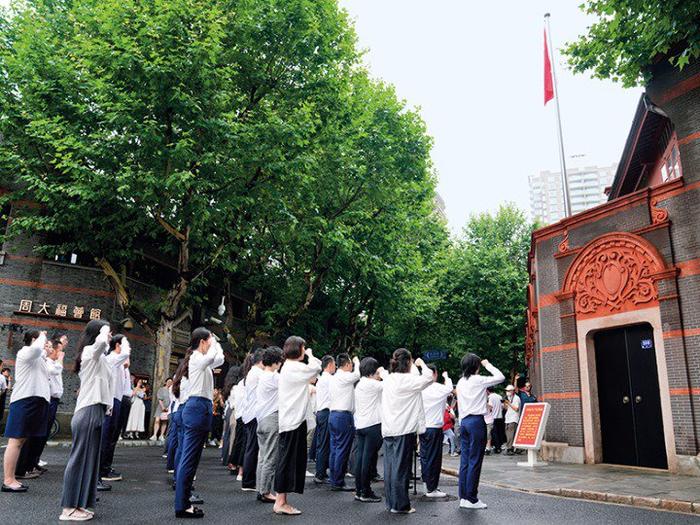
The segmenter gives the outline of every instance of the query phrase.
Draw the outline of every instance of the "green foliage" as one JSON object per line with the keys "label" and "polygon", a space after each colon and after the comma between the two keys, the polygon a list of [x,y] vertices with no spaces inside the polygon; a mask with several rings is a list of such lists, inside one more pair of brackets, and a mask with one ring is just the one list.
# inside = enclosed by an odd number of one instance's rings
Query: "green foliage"
{"label": "green foliage", "polygon": [[626,88],[641,84],[649,80],[649,68],[660,56],[666,56],[673,65],[681,69],[692,59],[700,57],[700,0],[588,0],[580,6],[583,11],[599,19],[588,28],[588,33],[580,37],[578,41],[568,44],[564,51],[569,56],[569,63],[576,72],[592,71],[594,77],[620,81]]}

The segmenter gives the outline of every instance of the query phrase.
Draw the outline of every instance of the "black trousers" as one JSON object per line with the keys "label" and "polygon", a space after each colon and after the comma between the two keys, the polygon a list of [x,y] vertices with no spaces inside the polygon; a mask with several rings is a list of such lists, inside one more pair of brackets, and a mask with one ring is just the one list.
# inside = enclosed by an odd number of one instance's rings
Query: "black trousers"
{"label": "black trousers", "polygon": [[242,418],[237,418],[232,449],[228,459],[228,463],[238,467],[242,466],[245,449],[245,430]]}
{"label": "black trousers", "polygon": [[422,478],[426,485],[427,492],[429,493],[438,489],[442,463],[442,450],[443,432],[441,428],[427,428],[425,433],[420,435],[420,455]]}
{"label": "black trousers", "polygon": [[306,476],[307,454],[307,425],[305,420],[297,429],[290,431],[280,433],[279,438],[279,456],[275,472],[274,487],[275,492],[280,493],[296,493],[303,494]]}
{"label": "black trousers", "polygon": [[121,435],[125,434],[131,407],[131,396],[123,396],[120,409],[120,422],[119,426]]}
{"label": "black trousers", "polygon": [[50,400],[49,406],[47,426],[47,430],[46,434],[37,445],[34,460],[35,464],[33,467],[37,467],[40,460],[48,440],[51,429],[55,421],[58,407],[60,399],[52,397]]}
{"label": "black trousers", "polygon": [[327,479],[328,475],[330,448],[330,442],[329,419],[330,409],[324,409],[316,413],[316,438],[317,442],[316,455],[316,478],[321,479]]}
{"label": "black trousers", "polygon": [[245,449],[243,461],[243,465],[242,488],[256,488],[256,478],[257,464],[259,448],[257,434],[257,419],[253,419],[248,423],[244,425],[245,429]]}
{"label": "black trousers", "polygon": [[114,454],[120,431],[121,413],[122,401],[115,398],[114,397],[112,411],[110,416],[106,416],[103,423],[100,462],[100,476],[107,476],[112,468]]}
{"label": "black trousers", "polygon": [[356,430],[355,467],[355,477],[356,494],[367,497],[372,494],[371,483],[375,473],[379,450],[382,444],[381,424],[377,424],[372,426]]}
{"label": "black trousers", "polygon": [[4,415],[6,400],[7,390],[6,390],[1,394],[0,395],[0,422],[2,422]]}

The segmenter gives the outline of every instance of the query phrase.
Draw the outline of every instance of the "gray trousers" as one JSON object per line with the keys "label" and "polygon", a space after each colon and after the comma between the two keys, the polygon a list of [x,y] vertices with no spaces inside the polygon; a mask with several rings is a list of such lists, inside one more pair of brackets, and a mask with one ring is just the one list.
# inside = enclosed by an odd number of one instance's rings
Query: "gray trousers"
{"label": "gray trousers", "polygon": [[257,485],[257,492],[264,495],[269,494],[272,490],[278,458],[279,449],[278,445],[279,441],[279,435],[278,412],[275,412],[258,421],[257,434],[259,447],[257,471],[256,475]]}
{"label": "gray trousers", "polygon": [[506,429],[507,442],[506,447],[509,450],[513,448],[513,443],[517,428],[517,423],[508,423],[505,425]]}
{"label": "gray trousers", "polygon": [[406,511],[411,508],[409,496],[409,485],[412,474],[413,457],[416,447],[416,433],[392,437],[384,437],[384,468],[385,490],[385,502],[388,510]]}
{"label": "gray trousers", "polygon": [[105,416],[105,405],[95,404],[81,409],[75,413],[71,421],[72,443],[70,454],[64,475],[62,503],[62,508],[94,508],[96,497],[96,487],[99,475],[102,427]]}

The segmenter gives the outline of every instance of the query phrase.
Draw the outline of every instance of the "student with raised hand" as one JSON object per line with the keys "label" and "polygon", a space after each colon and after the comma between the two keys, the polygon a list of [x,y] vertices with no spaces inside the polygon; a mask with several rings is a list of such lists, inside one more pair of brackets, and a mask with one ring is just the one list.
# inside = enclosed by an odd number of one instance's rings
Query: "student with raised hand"
{"label": "student with raised hand", "polygon": [[329,421],[330,435],[330,489],[338,491],[354,491],[352,487],[346,486],[345,479],[355,431],[353,419],[354,405],[354,386],[360,379],[359,360],[356,356],[351,360],[347,353],[340,353],[337,358],[337,370],[330,382],[330,396],[331,400]]}
{"label": "student with raised hand", "polygon": [[177,392],[184,376],[188,378],[188,395],[182,415],[182,424],[184,428],[183,440],[178,450],[179,460],[176,470],[175,516],[179,518],[204,518],[204,512],[190,503],[192,486],[205,442],[210,429],[213,411],[213,395],[214,387],[213,370],[224,363],[223,350],[211,332],[205,328],[199,327],[192,332],[190,345],[175,377],[174,388]]}
{"label": "student with raised hand", "polygon": [[91,320],[86,326],[77,345],[74,370],[80,377],[80,387],[73,417],[71,421],[72,447],[64,475],[62,503],[63,511],[59,518],[62,521],[86,521],[94,517],[94,511],[87,510],[95,505],[100,463],[100,440],[106,412],[111,411],[114,397],[112,380],[115,366],[122,366],[129,357],[130,346],[123,340],[119,348],[109,353],[111,335],[109,323],[103,320]]}
{"label": "student with raised hand", "polygon": [[[486,436],[486,424],[483,416],[488,412],[487,401],[487,389],[504,381],[504,375],[486,360],[482,360],[474,354],[468,352],[461,361],[462,377],[458,382],[457,389],[458,408],[461,419],[460,429],[461,451],[459,477],[459,487],[460,507],[471,509],[484,509],[488,506],[479,500],[477,494],[482,463],[485,452]],[[486,376],[478,375],[482,365],[492,375]]]}
{"label": "student with raised hand", "polygon": [[287,494],[291,492],[302,494],[304,489],[307,459],[307,428],[306,419],[309,400],[309,382],[321,372],[321,362],[313,356],[311,349],[305,349],[306,342],[302,337],[292,336],[285,341],[283,350],[285,361],[280,371],[279,388],[279,453],[274,482],[274,489],[277,493],[276,500],[273,510],[276,514],[293,515],[301,514],[301,511],[288,504]]}
{"label": "student with raised hand", "polygon": [[390,373],[384,382],[382,397],[382,434],[384,438],[384,471],[386,506],[392,513],[405,514],[416,512],[410,503],[408,491],[413,456],[416,446],[416,435],[425,432],[425,417],[421,393],[434,381],[432,372],[419,357],[414,363],[410,351],[401,347],[393,353],[390,365]]}
{"label": "student with raised hand", "polygon": [[258,421],[256,417],[256,395],[258,383],[263,371],[263,366],[262,361],[263,353],[263,349],[257,349],[253,354],[252,362],[244,377],[245,400],[242,409],[241,417],[244,425],[245,445],[243,461],[243,468],[241,490],[251,492],[256,490],[256,479],[258,456],[259,451],[258,444],[257,429]]}
{"label": "student with raised hand", "polygon": [[438,489],[442,463],[444,411],[447,400],[454,390],[453,384],[447,372],[443,372],[444,385],[438,382],[438,372],[433,364],[426,365],[431,371],[433,378],[433,383],[422,392],[422,397],[425,415],[425,422],[426,428],[424,433],[420,434],[420,454],[422,478],[425,484],[426,496],[430,498],[443,498],[448,495]]}
{"label": "student with raised hand", "polygon": [[316,474],[313,481],[318,484],[326,483],[328,479],[328,472],[330,452],[330,440],[329,421],[331,400],[330,393],[330,382],[336,371],[335,359],[330,355],[324,355],[321,361],[322,365],[322,373],[316,384],[316,399],[317,403],[316,410]]}
{"label": "student with raised hand", "polygon": [[263,351],[262,363],[264,368],[258,382],[256,397],[257,434],[259,445],[256,479],[257,484],[258,500],[265,503],[275,503],[275,498],[272,494],[272,487],[278,458],[279,428],[279,420],[278,411],[279,407],[278,394],[280,373],[278,373],[283,361],[282,349],[276,347],[269,347]]}
{"label": "student with raised hand", "polygon": [[355,461],[355,499],[364,502],[380,502],[381,498],[373,492],[371,487],[372,475],[376,466],[379,450],[382,443],[381,420],[381,402],[383,387],[383,381],[389,374],[378,364],[377,360],[371,357],[364,357],[360,363],[359,367],[361,378],[354,390],[355,404],[354,422],[356,430],[356,439],[357,443]]}
{"label": "student with raised hand", "polygon": [[11,393],[9,412],[4,434],[8,441],[3,460],[4,476],[2,492],[16,493],[25,492],[29,489],[16,479],[16,471],[22,448],[27,445],[27,439],[38,439],[43,437],[48,416],[50,393],[48,369],[44,360],[45,355],[46,333],[33,330],[24,333],[24,346],[18,351],[15,363],[15,382]]}
{"label": "student with raised hand", "polygon": [[121,412],[122,399],[124,395],[124,389],[123,373],[125,360],[117,360],[114,356],[123,356],[123,347],[130,345],[124,334],[115,334],[110,341],[110,353],[107,357],[113,364],[112,376],[113,394],[113,402],[111,414],[106,415],[102,429],[100,464],[100,481],[118,481],[122,479],[121,474],[112,468],[114,453],[120,430]]}

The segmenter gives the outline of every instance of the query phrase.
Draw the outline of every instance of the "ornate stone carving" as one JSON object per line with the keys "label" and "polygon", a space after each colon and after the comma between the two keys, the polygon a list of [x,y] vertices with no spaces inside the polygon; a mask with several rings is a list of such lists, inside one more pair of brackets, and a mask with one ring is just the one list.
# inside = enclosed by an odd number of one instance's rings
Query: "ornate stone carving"
{"label": "ornate stone carving", "polygon": [[569,235],[568,230],[565,230],[563,239],[562,240],[558,246],[558,249],[559,253],[564,253],[568,251],[569,249]]}
{"label": "ornate stone carving", "polygon": [[618,232],[601,236],[587,245],[576,258],[567,272],[563,292],[574,292],[574,305],[577,316],[599,316],[646,307],[656,302],[658,297],[654,276],[665,268],[663,260],[655,247],[641,237],[631,234]]}
{"label": "ornate stone carving", "polygon": [[658,199],[654,199],[650,201],[651,207],[651,213],[652,223],[656,224],[664,222],[668,220],[668,212],[666,209],[658,207]]}

